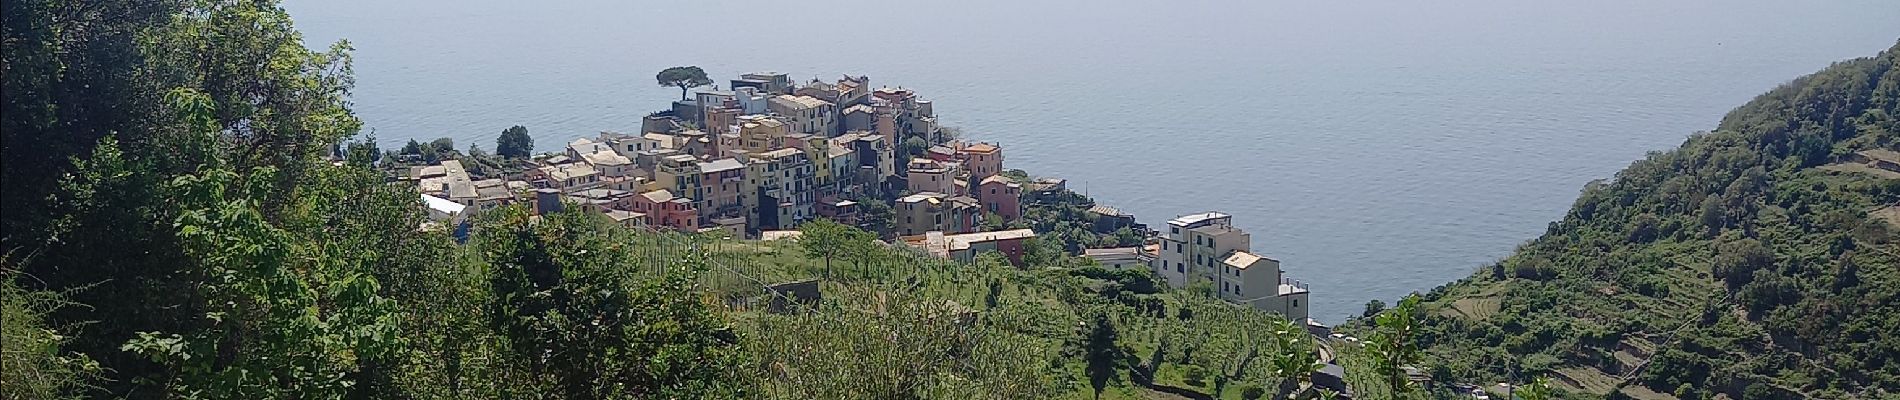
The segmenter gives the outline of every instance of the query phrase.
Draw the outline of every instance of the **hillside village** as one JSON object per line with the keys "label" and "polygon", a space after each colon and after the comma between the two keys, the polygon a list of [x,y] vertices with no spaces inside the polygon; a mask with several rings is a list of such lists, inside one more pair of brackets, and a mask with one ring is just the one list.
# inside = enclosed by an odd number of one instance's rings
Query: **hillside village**
{"label": "hillside village", "polygon": [[[1021,266],[1028,242],[1039,235],[1025,219],[1027,209],[1087,198],[1069,192],[1063,179],[1031,179],[1027,174],[1007,169],[1002,144],[968,141],[940,124],[932,102],[903,87],[874,87],[867,76],[844,76],[831,83],[816,79],[800,84],[781,73],[749,73],[671,104],[668,109],[645,116],[636,132],[606,132],[570,140],[563,148],[540,154],[514,172],[480,177],[455,158],[402,169],[398,178],[415,182],[436,223],[465,230],[468,216],[518,201],[541,213],[573,205],[603,214],[627,227],[717,234],[736,239],[789,238],[802,223],[822,218],[874,232],[889,243],[903,244],[940,257],[967,261],[984,252],[996,251]],[[1063,250],[1109,268],[1144,268],[1178,288],[1205,281],[1219,298],[1304,320],[1308,317],[1307,285],[1284,276],[1278,261],[1252,251],[1250,235],[1233,225],[1231,215],[1214,212],[1185,215],[1169,221],[1164,231],[1152,231],[1129,215],[1109,206],[1089,204],[1081,222],[1100,235],[1126,230],[1144,239],[1126,246],[1096,248],[1071,244]]]}

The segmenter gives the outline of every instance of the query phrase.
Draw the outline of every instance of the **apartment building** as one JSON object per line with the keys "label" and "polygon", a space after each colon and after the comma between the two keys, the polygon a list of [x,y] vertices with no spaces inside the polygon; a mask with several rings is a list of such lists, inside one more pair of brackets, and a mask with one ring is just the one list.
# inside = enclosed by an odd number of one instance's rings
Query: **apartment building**
{"label": "apartment building", "polygon": [[907,168],[906,189],[912,193],[932,192],[950,194],[963,194],[957,187],[957,177],[960,170],[959,165],[953,162],[945,162],[924,158],[913,158],[909,163]]}
{"label": "apartment building", "polygon": [[1154,268],[1157,275],[1165,278],[1172,287],[1184,287],[1195,278],[1210,279],[1221,262],[1235,251],[1250,251],[1250,235],[1232,224],[1232,216],[1217,211],[1182,216],[1169,221],[1160,235],[1160,247]]}
{"label": "apartment building", "polygon": [[919,235],[932,231],[938,231],[955,234],[974,231],[981,207],[978,200],[965,196],[952,196],[947,194],[932,192],[922,192],[899,198],[894,209],[895,235],[904,236]]}
{"label": "apartment building", "polygon": [[750,229],[790,229],[815,215],[812,207],[816,200],[814,193],[814,181],[815,169],[810,159],[799,149],[786,148],[748,155],[751,159],[746,168],[746,183],[742,198],[745,209],[754,211],[748,223]]}
{"label": "apartment building", "polygon": [[779,95],[771,99],[768,104],[768,108],[771,112],[787,119],[791,124],[795,132],[824,137],[830,137],[836,134],[837,108],[833,103],[810,96]]}
{"label": "apartment building", "polygon": [[1279,261],[1246,251],[1237,251],[1222,261],[1216,272],[1218,297],[1229,302],[1248,305],[1261,310],[1279,313],[1292,321],[1304,321],[1309,315],[1308,289],[1306,284],[1285,277]]}

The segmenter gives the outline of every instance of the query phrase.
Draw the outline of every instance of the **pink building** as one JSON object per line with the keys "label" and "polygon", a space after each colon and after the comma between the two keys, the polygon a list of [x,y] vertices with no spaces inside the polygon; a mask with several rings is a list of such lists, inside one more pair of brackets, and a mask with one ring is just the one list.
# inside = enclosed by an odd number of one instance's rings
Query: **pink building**
{"label": "pink building", "polygon": [[670,192],[666,190],[655,190],[635,196],[632,211],[645,214],[650,225],[666,227],[688,232],[698,231],[699,226],[698,210],[694,207],[691,199],[676,197]]}
{"label": "pink building", "polygon": [[707,219],[744,215],[743,204],[741,200],[745,175],[745,167],[737,158],[723,158],[697,164],[701,174],[700,182],[702,193],[700,202],[697,206],[698,211]]}
{"label": "pink building", "polygon": [[960,148],[960,153],[965,169],[973,176],[974,180],[980,181],[984,179],[1001,173],[1003,166],[1003,155],[1000,147],[986,143],[978,143]]}
{"label": "pink building", "polygon": [[1014,221],[1022,218],[1022,211],[1020,203],[1021,193],[1021,186],[1008,178],[1000,175],[992,175],[982,180],[975,192],[985,212],[995,214],[1001,217],[1006,221]]}

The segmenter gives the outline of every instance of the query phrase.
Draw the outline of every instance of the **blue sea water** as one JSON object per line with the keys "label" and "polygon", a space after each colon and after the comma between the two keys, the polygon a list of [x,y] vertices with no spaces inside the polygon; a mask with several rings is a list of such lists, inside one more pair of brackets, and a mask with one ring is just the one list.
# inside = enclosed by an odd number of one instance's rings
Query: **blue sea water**
{"label": "blue sea water", "polygon": [[1670,149],[1693,131],[1712,129],[1723,114],[1765,90],[1841,59],[1871,55],[1900,40],[1900,4],[1890,0],[1788,2],[1759,0],[1591,1],[1211,1],[1123,2],[966,0],[926,2],[823,0],[794,2],[710,1],[289,0],[286,5],[312,47],[347,38],[355,49],[354,108],[386,147],[444,136],[492,150],[496,134],[512,125],[526,125],[542,150],[603,130],[635,131],[641,117],[678,97],[677,89],[655,85],[653,73],[672,65],[699,65],[721,82],[744,72],[775,70],[802,80],[868,74],[874,84],[909,87],[934,101],[943,121],[975,139],[1003,143],[1009,167],[1069,179],[1072,187],[1156,225],[1181,213],[1225,211],[1254,236],[1254,249],[1281,260],[1288,275],[1313,285],[1312,315],[1333,323],[1357,313],[1368,299],[1392,299],[1463,277],[1534,237],[1567,210],[1583,183],[1610,175],[1650,151]]}

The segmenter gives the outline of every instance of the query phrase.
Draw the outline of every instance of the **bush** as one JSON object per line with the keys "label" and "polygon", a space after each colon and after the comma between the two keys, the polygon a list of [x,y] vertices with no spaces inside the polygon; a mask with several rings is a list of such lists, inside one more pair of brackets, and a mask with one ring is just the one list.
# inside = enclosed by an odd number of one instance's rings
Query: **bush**
{"label": "bush", "polygon": [[1263,398],[1266,394],[1266,390],[1260,386],[1252,385],[1243,385],[1240,392],[1243,399],[1250,400],[1255,400]]}
{"label": "bush", "polygon": [[1205,370],[1198,366],[1188,366],[1183,373],[1184,382],[1194,386],[1205,386],[1206,384],[1207,375]]}

